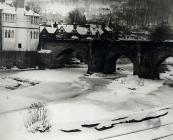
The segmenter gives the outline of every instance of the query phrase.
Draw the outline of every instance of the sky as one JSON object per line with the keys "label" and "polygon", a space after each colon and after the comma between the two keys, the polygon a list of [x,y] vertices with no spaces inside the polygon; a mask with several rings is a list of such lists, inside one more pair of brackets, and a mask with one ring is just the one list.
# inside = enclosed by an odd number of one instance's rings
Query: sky
{"label": "sky", "polygon": [[108,2],[105,1],[107,0],[25,0],[28,1],[36,1],[40,3],[38,4],[40,4],[42,8],[42,12],[45,13],[58,13],[64,16],[67,15],[68,12],[76,8],[85,8],[89,7],[93,8],[91,7],[97,8],[102,7],[106,7],[108,6]]}

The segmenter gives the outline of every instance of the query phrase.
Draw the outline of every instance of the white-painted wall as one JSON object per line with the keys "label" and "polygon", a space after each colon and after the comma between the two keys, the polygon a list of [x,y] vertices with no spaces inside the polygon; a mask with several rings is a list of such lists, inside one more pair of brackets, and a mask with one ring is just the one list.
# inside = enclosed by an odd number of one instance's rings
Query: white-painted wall
{"label": "white-painted wall", "polygon": [[[3,32],[2,31],[3,36],[2,41],[2,49],[5,51],[37,51],[37,49],[39,41],[39,34],[37,39],[35,38],[34,40],[34,36],[31,40],[31,31],[34,32],[34,31],[39,33],[39,25],[33,24],[31,24],[31,16],[25,16],[25,9],[23,8],[17,8],[16,12],[15,21],[16,22],[7,22],[3,20],[2,24],[2,28]],[[5,29],[12,30],[14,30],[14,38],[5,38]],[[17,47],[20,45],[18,44],[21,44],[21,48]]]}
{"label": "white-painted wall", "polygon": [[15,50],[15,35],[14,38],[6,38],[5,35],[5,30],[14,30],[14,34],[15,32],[15,28],[3,28],[2,31],[2,45],[3,43],[2,47],[3,45],[3,50]]}

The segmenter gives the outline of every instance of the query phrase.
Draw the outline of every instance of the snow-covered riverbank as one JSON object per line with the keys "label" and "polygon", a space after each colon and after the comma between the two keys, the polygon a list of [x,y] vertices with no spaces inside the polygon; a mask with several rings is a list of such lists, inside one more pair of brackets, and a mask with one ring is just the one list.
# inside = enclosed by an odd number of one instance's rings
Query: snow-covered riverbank
{"label": "snow-covered riverbank", "polygon": [[[81,128],[81,125],[86,124],[90,124],[101,123],[98,128],[105,125],[111,128],[112,124],[111,120],[124,116],[127,117],[130,113],[132,117],[131,119],[139,119],[136,114],[141,111],[147,112],[139,118],[144,119],[149,112],[155,112],[153,116],[162,115],[168,111],[159,113],[157,112],[160,108],[166,108],[171,107],[173,95],[172,92],[173,88],[166,85],[164,80],[158,80],[158,81],[139,79],[138,77],[130,75],[127,77],[121,77],[114,80],[109,78],[109,79],[99,77],[91,76],[90,77],[84,76],[86,72],[86,68],[72,68],[68,69],[46,70],[41,71],[37,70],[31,71],[18,72],[10,75],[5,75],[6,80],[3,81],[4,76],[1,74],[0,112],[0,139],[9,140],[29,140],[31,139],[36,140],[40,139],[45,140],[49,139],[53,140],[58,138],[65,139],[92,139],[104,137],[113,134],[113,130],[119,132],[122,128],[118,127],[105,131],[98,132],[94,129]],[[50,132],[43,133],[29,133],[26,129],[24,125],[28,107],[33,103],[37,103],[38,102],[42,102],[46,103],[46,107],[49,111],[50,122],[52,126]],[[22,81],[20,80],[38,83],[31,86],[30,84],[25,86],[25,81],[23,86],[15,89],[11,89],[3,90],[4,86],[8,86],[8,82],[11,88]],[[76,133],[66,133],[61,131],[61,129],[68,130],[78,129],[82,131],[75,134]],[[138,128],[137,124],[133,124],[133,128]],[[130,123],[127,128],[131,130]],[[17,83],[14,79],[18,79]],[[169,121],[173,121],[170,118]],[[126,129],[125,125],[123,129]]]}

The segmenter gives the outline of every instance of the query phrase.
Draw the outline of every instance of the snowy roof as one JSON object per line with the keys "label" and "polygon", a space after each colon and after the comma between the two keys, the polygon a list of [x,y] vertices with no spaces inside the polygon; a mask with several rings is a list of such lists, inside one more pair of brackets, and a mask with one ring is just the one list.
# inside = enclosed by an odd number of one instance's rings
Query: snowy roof
{"label": "snowy roof", "polygon": [[[41,33],[44,28],[49,32],[47,33],[55,33],[58,28],[59,31],[63,30],[65,32],[69,33],[73,33],[74,27],[74,25],[59,25],[55,28],[56,27],[50,27],[40,26],[40,31]],[[92,35],[96,35],[97,34],[102,35],[104,32],[101,27],[96,26],[92,25],[94,26],[90,26],[90,31]],[[87,35],[88,31],[89,31],[87,27],[83,27],[77,26],[76,30],[78,34],[83,35]],[[113,31],[108,27],[104,28],[108,31]]]}
{"label": "snowy roof", "polygon": [[97,28],[98,31],[101,36],[104,32],[101,28]]}
{"label": "snowy roof", "polygon": [[96,28],[98,27],[94,24],[90,24],[90,27],[92,28]]}
{"label": "snowy roof", "polygon": [[56,33],[54,32],[58,29],[57,28],[51,27],[44,27],[48,32],[49,33],[53,33],[51,34]]}
{"label": "snowy roof", "polygon": [[62,28],[66,31],[64,32],[71,33],[73,31],[74,27],[73,25],[60,25],[60,28],[58,29]]}
{"label": "snowy roof", "polygon": [[40,26],[40,32],[42,32],[45,27],[44,26]]}
{"label": "snowy roof", "polygon": [[88,40],[94,40],[90,37],[85,38]]}
{"label": "snowy roof", "polygon": [[91,27],[90,30],[92,34],[92,35],[96,35],[97,32],[101,35],[104,33],[102,29],[100,28],[95,27]]}
{"label": "snowy roof", "polygon": [[[9,4],[0,3],[0,9],[2,9],[2,13],[12,14],[16,14],[16,7],[8,5]],[[28,16],[33,16],[40,17],[40,15],[31,10],[27,11],[25,8],[25,15]]]}
{"label": "snowy roof", "polygon": [[95,28],[91,27],[90,30],[93,36],[94,35],[95,35],[97,31],[97,28]]}
{"label": "snowy roof", "polygon": [[72,36],[71,39],[80,39],[76,36]]}
{"label": "snowy roof", "polygon": [[15,14],[16,14],[16,10],[15,7],[13,7],[9,5],[0,3],[0,9],[2,9],[2,13]]}
{"label": "snowy roof", "polygon": [[42,50],[38,51],[38,53],[42,53],[49,54],[53,51],[52,50],[48,50],[40,49]]}
{"label": "snowy roof", "polygon": [[107,26],[106,28],[105,26],[105,30],[107,30],[109,32],[113,31]]}
{"label": "snowy roof", "polygon": [[62,30],[65,31],[64,27],[60,26],[58,26],[58,29],[62,31]]}
{"label": "snowy roof", "polygon": [[88,32],[87,28],[83,27],[77,27],[77,32],[82,35],[83,35],[87,34],[87,30]]}
{"label": "snowy roof", "polygon": [[27,16],[31,16],[40,17],[40,15],[31,10],[27,11],[25,8],[25,15]]}

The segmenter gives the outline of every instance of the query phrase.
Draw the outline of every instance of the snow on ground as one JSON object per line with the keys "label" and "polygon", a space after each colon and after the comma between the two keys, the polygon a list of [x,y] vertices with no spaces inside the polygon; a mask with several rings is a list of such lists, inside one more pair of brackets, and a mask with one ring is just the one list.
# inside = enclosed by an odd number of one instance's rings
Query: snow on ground
{"label": "snow on ground", "polygon": [[117,64],[117,68],[116,73],[112,74],[106,74],[98,73],[94,73],[88,76],[90,78],[102,78],[111,79],[115,79],[119,78],[123,76],[129,75],[133,75],[133,64],[131,63],[129,64]]}
{"label": "snow on ground", "polygon": [[[118,134],[124,132],[129,132],[129,130],[136,130],[146,128],[145,122],[139,125],[135,124],[122,125],[123,127],[119,125],[114,128],[107,131],[99,132],[94,128],[89,129],[81,127],[82,124],[91,124],[100,123],[96,128],[107,127],[112,127],[113,120],[122,117],[129,117],[129,119],[141,119],[147,116],[148,112],[154,112],[154,117],[157,112],[152,108],[157,108],[161,106],[173,103],[172,100],[173,96],[172,92],[172,88],[162,84],[165,82],[162,80],[157,81],[140,79],[138,77],[130,75],[126,77],[112,76],[118,78],[114,80],[110,79],[104,79],[110,77],[96,78],[101,76],[100,75],[85,77],[83,76],[86,72],[86,68],[72,68],[68,69],[49,70],[36,70],[20,72],[4,76],[8,79],[0,81],[1,87],[7,86],[9,81],[9,85],[16,85],[14,78],[26,81],[38,82],[39,84],[35,85],[8,91],[3,90],[0,94],[0,139],[7,140],[15,140],[13,139],[22,140],[39,140],[37,139],[45,140],[49,139],[54,140],[58,138],[62,140],[66,139],[73,140],[71,139],[77,140],[102,138],[114,134]],[[52,127],[50,132],[33,134],[28,132],[24,126],[27,113],[27,109],[32,103],[40,101],[46,103],[50,114],[50,120]],[[68,130],[78,129],[82,131],[78,133],[66,133],[61,131],[61,129]],[[136,114],[140,111],[148,111],[140,116]],[[166,120],[172,121],[170,116],[162,122],[162,124]],[[172,105],[169,105],[162,108],[168,108]],[[161,112],[159,115],[165,114]]]}
{"label": "snow on ground", "polygon": [[117,64],[117,73],[119,73],[129,75],[133,75],[133,64],[131,63],[127,64]]}
{"label": "snow on ground", "polygon": [[[133,132],[154,127],[158,127],[158,130],[161,125],[164,125],[172,122],[172,118],[171,117],[173,114],[172,108],[168,109],[166,109],[169,106],[166,106],[162,108],[158,108],[152,109],[142,112],[137,112],[130,115],[128,113],[127,115],[122,117],[128,117],[121,120],[115,120],[119,118],[115,117],[109,118],[106,120],[99,120],[91,122],[89,114],[81,114],[83,115],[87,115],[90,121],[79,122],[57,122],[59,121],[57,120],[61,118],[56,118],[58,115],[58,111],[62,111],[64,114],[65,110],[65,109],[56,110],[60,108],[56,108],[53,106],[48,106],[51,108],[50,112],[53,111],[50,116],[52,127],[50,132],[42,133],[29,133],[24,126],[27,112],[25,110],[23,111],[13,112],[5,115],[1,115],[0,120],[1,124],[0,129],[0,137],[6,140],[15,140],[13,139],[22,140],[31,140],[29,139],[36,140],[46,140],[50,139],[52,140],[56,140],[57,138],[63,140],[92,140],[104,138],[114,135],[113,136],[119,135],[125,133]],[[141,123],[128,123],[125,121],[137,120],[141,120],[148,117],[156,117],[156,119],[151,120],[141,121]],[[100,124],[90,128],[80,126],[88,123],[89,124],[96,123],[100,123]],[[75,130],[73,129],[77,129],[81,131],[81,132],[66,133],[61,131],[62,130]],[[113,125],[113,127],[112,128],[105,131],[101,131],[95,130],[104,127],[110,127],[108,126]],[[153,134],[152,136],[151,133],[149,137],[147,134],[147,138],[144,134],[142,138],[144,140],[145,140],[149,138],[154,138]],[[96,109],[92,106],[87,106],[89,107],[84,109],[90,109],[88,110],[94,109],[91,111],[97,111],[98,113],[97,107]],[[71,118],[71,120],[80,119],[79,115],[75,114],[77,118]],[[166,132],[171,132],[171,128],[163,130]],[[103,114],[103,113],[107,114],[107,112],[99,112],[102,114],[98,114],[98,116]],[[65,115],[70,117],[69,112]],[[63,104],[62,103],[62,107],[70,107],[68,106],[63,106]],[[162,116],[158,119],[157,116]],[[133,138],[134,140],[136,139],[137,140],[139,138]],[[72,106],[76,109],[78,107]],[[167,116],[167,112],[171,115],[169,116],[168,114]],[[156,133],[157,132],[157,128],[155,128]],[[156,135],[154,136],[159,136],[160,135]],[[165,110],[161,110],[161,109],[165,109]],[[121,121],[121,124],[117,124],[120,123]],[[116,125],[113,124],[117,123]]]}
{"label": "snow on ground", "polygon": [[115,93],[116,92],[119,95],[126,95],[130,93],[132,94],[135,93],[141,94],[139,93],[146,94],[147,94],[153,91],[158,89],[158,88],[162,86],[164,81],[156,81],[152,80],[142,79],[137,76],[129,75],[129,76],[121,78],[118,79],[113,81],[109,86],[108,84],[108,88],[113,89]]}
{"label": "snow on ground", "polygon": [[26,71],[16,72],[12,74],[9,74],[9,76],[4,73],[0,78],[0,113],[7,112],[14,110],[19,110],[25,108],[27,108],[32,103],[41,101],[42,102],[48,102],[56,100],[64,99],[70,97],[76,96],[84,91],[88,89],[88,84],[84,81],[79,81],[79,77],[83,75],[85,70],[85,69],[63,69],[58,70],[52,70],[38,71],[40,70]]}
{"label": "snow on ground", "polygon": [[169,57],[164,61],[168,64],[173,64],[173,57]]}
{"label": "snow on ground", "polygon": [[36,85],[36,84],[40,84],[38,82],[30,81],[22,80],[15,78],[7,77],[3,76],[5,77],[1,77],[0,80],[0,89],[1,93],[3,91],[7,91],[14,90],[20,88],[25,88]]}
{"label": "snow on ground", "polygon": [[15,74],[15,75],[12,76],[15,77],[23,79],[32,80],[48,82],[61,82],[59,83],[67,82],[71,82],[78,79],[84,72],[84,70],[75,68],[73,69],[68,69],[52,70],[39,70],[27,71]]}

